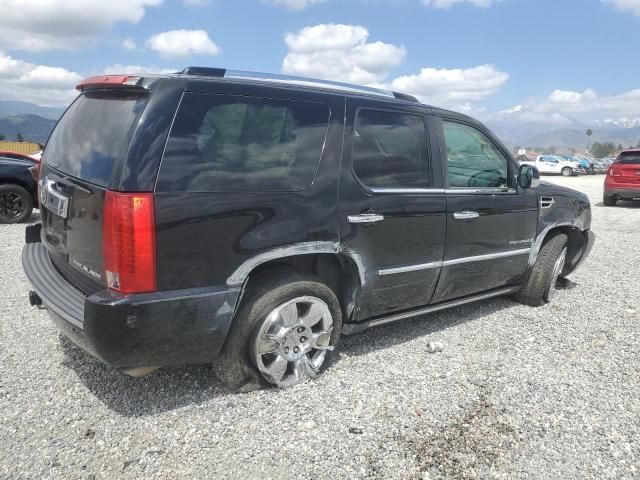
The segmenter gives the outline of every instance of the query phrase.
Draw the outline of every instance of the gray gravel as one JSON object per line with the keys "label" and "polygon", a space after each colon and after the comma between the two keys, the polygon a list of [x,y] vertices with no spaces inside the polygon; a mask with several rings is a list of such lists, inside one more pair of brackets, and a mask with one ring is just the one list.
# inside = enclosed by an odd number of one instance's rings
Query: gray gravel
{"label": "gray gravel", "polygon": [[[599,237],[588,262],[572,276],[570,287],[559,292],[554,304],[534,310],[505,299],[497,299],[374,330],[342,340],[339,360],[318,381],[287,390],[231,395],[223,390],[208,366],[169,368],[142,380],[132,380],[96,362],[75,347],[60,340],[46,313],[29,308],[26,298],[28,286],[19,264],[24,226],[0,226],[0,477],[13,478],[454,478],[640,478],[640,297],[640,204],[606,208],[601,205],[602,176],[561,179],[552,179],[587,192],[595,206],[593,228]],[[426,344],[436,341],[444,344],[444,352],[429,354]]]}

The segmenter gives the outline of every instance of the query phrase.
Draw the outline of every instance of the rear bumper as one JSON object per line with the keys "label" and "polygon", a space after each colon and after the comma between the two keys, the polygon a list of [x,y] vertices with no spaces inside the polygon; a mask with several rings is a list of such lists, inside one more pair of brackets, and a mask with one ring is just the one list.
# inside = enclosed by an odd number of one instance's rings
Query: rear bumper
{"label": "rear bumper", "polygon": [[632,185],[626,186],[618,184],[613,185],[609,185],[605,184],[604,189],[604,195],[609,197],[616,196],[621,199],[635,199],[640,198],[640,186],[636,185]]}
{"label": "rear bumper", "polygon": [[24,245],[22,257],[24,270],[35,291],[62,333],[83,349],[110,365],[121,368],[210,362],[214,360],[223,345],[241,289],[224,287],[202,288],[125,296],[106,290],[87,296],[78,291],[55,269],[43,244],[37,242]]}

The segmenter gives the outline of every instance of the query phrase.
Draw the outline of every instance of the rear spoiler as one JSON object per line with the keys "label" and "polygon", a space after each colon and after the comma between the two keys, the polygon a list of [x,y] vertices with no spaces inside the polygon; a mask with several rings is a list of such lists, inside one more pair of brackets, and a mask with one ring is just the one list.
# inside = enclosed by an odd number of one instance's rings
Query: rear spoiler
{"label": "rear spoiler", "polygon": [[138,76],[124,75],[105,75],[101,76],[96,76],[87,78],[74,87],[80,92],[91,89],[120,88],[125,88],[142,90],[146,91],[146,89],[141,85],[143,78]]}

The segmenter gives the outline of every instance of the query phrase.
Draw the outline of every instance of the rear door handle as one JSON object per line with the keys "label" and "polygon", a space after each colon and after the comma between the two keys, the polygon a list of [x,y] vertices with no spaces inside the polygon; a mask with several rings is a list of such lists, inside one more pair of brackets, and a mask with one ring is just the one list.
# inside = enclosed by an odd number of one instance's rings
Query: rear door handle
{"label": "rear door handle", "polygon": [[478,218],[481,215],[477,212],[468,210],[462,210],[464,211],[456,212],[453,214],[453,218],[457,220],[466,220]]}
{"label": "rear door handle", "polygon": [[354,224],[358,224],[375,223],[384,220],[384,215],[366,213],[366,214],[353,215],[349,215],[347,218],[349,223]]}

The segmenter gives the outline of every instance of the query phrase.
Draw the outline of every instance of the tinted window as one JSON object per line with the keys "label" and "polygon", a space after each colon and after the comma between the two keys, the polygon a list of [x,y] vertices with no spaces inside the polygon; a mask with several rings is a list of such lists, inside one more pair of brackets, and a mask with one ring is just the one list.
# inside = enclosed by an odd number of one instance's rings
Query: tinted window
{"label": "tinted window", "polygon": [[252,97],[193,93],[185,95],[180,106],[167,144],[158,179],[157,191],[286,191],[301,190],[311,185],[318,167],[328,127],[329,111],[328,106],[317,103],[280,100]]}
{"label": "tinted window", "polygon": [[623,164],[640,164],[640,152],[636,153],[631,153],[621,154],[618,160],[618,163]]}
{"label": "tinted window", "polygon": [[448,161],[448,183],[450,188],[503,188],[508,186],[508,160],[485,134],[473,127],[466,125],[444,120],[443,125]]}
{"label": "tinted window", "polygon": [[423,116],[369,110],[360,110],[357,116],[354,134],[352,155],[354,172],[365,185],[372,188],[424,188],[429,186],[427,150],[427,136]]}
{"label": "tinted window", "polygon": [[48,141],[42,158],[45,163],[70,175],[103,186],[109,186],[118,166],[123,160],[127,153],[136,120],[143,110],[147,101],[147,96],[133,95],[125,93],[88,93],[79,97],[65,113],[55,128]]}

